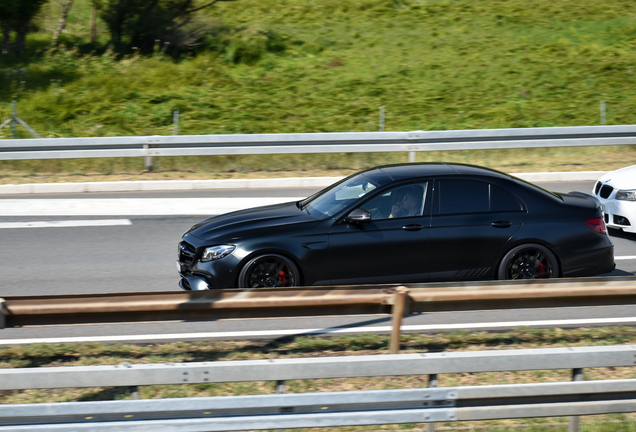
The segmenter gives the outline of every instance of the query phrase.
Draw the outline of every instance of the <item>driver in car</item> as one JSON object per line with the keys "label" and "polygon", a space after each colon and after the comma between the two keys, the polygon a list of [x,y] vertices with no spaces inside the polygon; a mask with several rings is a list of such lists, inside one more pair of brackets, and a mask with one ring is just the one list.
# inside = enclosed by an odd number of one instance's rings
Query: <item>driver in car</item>
{"label": "driver in car", "polygon": [[417,187],[413,186],[406,190],[402,195],[402,199],[394,204],[389,218],[393,218],[415,216],[421,216],[421,206],[423,195],[422,191],[418,191]]}

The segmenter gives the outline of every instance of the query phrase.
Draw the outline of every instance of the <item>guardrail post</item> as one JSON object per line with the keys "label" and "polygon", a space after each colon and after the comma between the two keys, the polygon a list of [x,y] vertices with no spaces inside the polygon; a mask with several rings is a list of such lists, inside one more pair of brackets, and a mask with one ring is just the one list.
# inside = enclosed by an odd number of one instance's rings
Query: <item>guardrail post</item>
{"label": "guardrail post", "polygon": [[12,119],[11,123],[12,135],[14,139],[17,139],[17,101],[13,99],[12,104]]}
{"label": "guardrail post", "polygon": [[[148,172],[152,172],[153,168],[152,160],[152,156],[146,156],[145,159],[145,163],[146,169]],[[148,155],[150,147],[150,145],[148,144],[144,144],[143,147],[145,154]]]}
{"label": "guardrail post", "polygon": [[[285,381],[283,380],[278,380],[276,384],[276,393],[279,394],[285,394],[286,392],[286,388]],[[283,430],[281,429],[277,429],[273,432],[283,432]],[[285,412],[285,407],[281,407],[281,413]]]}
{"label": "guardrail post", "polygon": [[[579,423],[580,419],[577,415],[569,418],[568,432],[579,432]],[[572,381],[583,381],[583,368],[574,368],[572,371]]]}
{"label": "guardrail post", "polygon": [[131,396],[132,399],[137,400],[141,399],[141,398],[138,386],[130,386],[129,388]]}
{"label": "guardrail post", "polygon": [[[128,388],[130,392],[131,398],[135,400],[141,399],[141,397],[139,391],[138,386],[129,386]],[[129,368],[133,367],[129,362],[125,362],[121,365],[126,368]]]}
{"label": "guardrail post", "polygon": [[400,286],[395,291],[392,315],[392,328],[390,344],[390,354],[397,354],[400,349],[400,333],[403,316],[408,313],[406,305],[410,290],[406,287]]}
{"label": "guardrail post", "polygon": [[[438,379],[438,375],[436,374],[430,374],[429,376],[428,387],[430,388],[434,388],[438,387],[439,382]],[[426,426],[426,432],[435,432],[436,426],[435,428],[435,423],[428,423]]]}
{"label": "guardrail post", "polygon": [[380,132],[384,132],[385,122],[385,113],[384,106],[381,106],[380,109],[380,117],[379,130]]}
{"label": "guardrail post", "polygon": [[0,298],[0,329],[2,329],[6,328],[6,312],[7,312],[4,299]]}
{"label": "guardrail post", "polygon": [[605,101],[601,101],[601,106],[600,111],[601,119],[600,123],[601,125],[605,125],[606,123],[606,103]]}

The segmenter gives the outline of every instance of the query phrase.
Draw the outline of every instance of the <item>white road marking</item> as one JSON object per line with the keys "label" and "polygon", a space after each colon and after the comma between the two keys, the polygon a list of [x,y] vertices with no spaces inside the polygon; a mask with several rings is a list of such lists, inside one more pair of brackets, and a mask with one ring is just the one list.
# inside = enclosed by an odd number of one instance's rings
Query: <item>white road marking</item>
{"label": "white road marking", "polygon": [[[300,335],[311,334],[391,332],[391,326],[372,326],[368,327],[347,327],[320,329],[300,329],[278,330],[219,332],[138,335],[89,336],[21,339],[5,339],[0,341],[0,345],[16,345],[42,343],[68,343],[91,342],[114,342],[161,341],[196,339],[231,338],[238,339],[256,337]],[[414,331],[443,331],[465,329],[498,328],[508,328],[542,326],[548,326],[555,327],[569,325],[616,325],[636,322],[636,317],[620,317],[618,318],[601,318],[530,321],[498,322],[447,324],[417,325],[404,325],[400,328],[403,332]]]}
{"label": "white road marking", "polygon": [[636,260],[636,255],[632,256],[615,256],[614,259],[617,260]]}
{"label": "white road marking", "polygon": [[300,197],[253,197],[249,198],[115,198],[111,199],[99,198],[67,199],[0,199],[0,216],[116,216],[193,215],[216,215],[247,208],[300,200]]}
{"label": "white road marking", "polygon": [[75,227],[90,227],[113,226],[123,226],[132,225],[132,222],[128,219],[106,219],[104,220],[73,220],[51,221],[16,222],[8,222],[0,223],[0,229],[38,228]]}

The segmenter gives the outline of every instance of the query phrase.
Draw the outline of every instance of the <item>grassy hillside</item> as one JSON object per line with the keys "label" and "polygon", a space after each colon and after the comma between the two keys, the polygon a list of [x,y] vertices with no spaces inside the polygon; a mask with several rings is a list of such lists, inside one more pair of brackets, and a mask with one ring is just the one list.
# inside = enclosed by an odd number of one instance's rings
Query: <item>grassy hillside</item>
{"label": "grassy hillside", "polygon": [[[322,0],[243,0],[221,3],[206,11],[204,20],[210,30],[198,51],[174,59],[163,54],[161,45],[153,56],[129,55],[119,60],[106,50],[108,35],[101,23],[98,45],[88,45],[88,0],[76,0],[64,41],[69,48],[46,52],[57,14],[54,3],[45,7],[39,22],[41,32],[30,36],[30,52],[21,59],[0,59],[0,121],[10,116],[10,100],[18,99],[20,116],[45,137],[106,136],[172,134],[172,112],[180,111],[180,134],[378,131],[379,108],[386,109],[386,131],[595,125],[600,123],[599,102],[607,102],[607,124],[635,124],[636,11],[628,0],[600,0],[595,2],[536,0],[530,3],[520,0]],[[208,158],[184,159],[165,159],[157,166],[161,170],[251,170],[329,169],[364,166],[387,161],[405,161],[405,155],[362,155],[352,158],[332,155],[255,158]],[[142,160],[0,164],[5,169],[58,172],[143,170]],[[577,156],[594,160],[591,169],[604,169],[603,160],[618,166],[636,154],[634,149],[607,149],[548,154],[541,150],[529,151],[525,158],[538,159],[541,167],[547,159],[560,158],[577,165]],[[514,160],[500,164],[496,152],[484,157],[466,151],[463,159],[489,162],[494,167],[516,166]],[[448,159],[439,155],[420,155],[420,159]],[[0,130],[0,139],[11,136],[8,127]],[[22,128],[20,138],[30,136]]]}

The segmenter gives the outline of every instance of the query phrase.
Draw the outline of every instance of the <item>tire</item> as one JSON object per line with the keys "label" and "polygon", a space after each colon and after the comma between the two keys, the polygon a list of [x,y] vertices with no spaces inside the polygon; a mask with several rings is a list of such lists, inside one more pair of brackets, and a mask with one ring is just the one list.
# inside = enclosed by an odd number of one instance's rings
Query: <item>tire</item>
{"label": "tire", "polygon": [[294,287],[299,285],[300,281],[298,269],[294,263],[289,259],[281,255],[275,254],[264,254],[251,259],[246,264],[242,269],[239,275],[238,282],[239,288],[271,288]]}
{"label": "tire", "polygon": [[503,280],[533,279],[546,278],[555,278],[559,277],[559,265],[555,255],[547,248],[538,244],[524,244],[516,247],[509,251],[503,258],[500,266],[498,270],[498,279]]}

